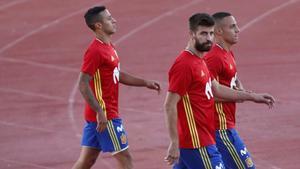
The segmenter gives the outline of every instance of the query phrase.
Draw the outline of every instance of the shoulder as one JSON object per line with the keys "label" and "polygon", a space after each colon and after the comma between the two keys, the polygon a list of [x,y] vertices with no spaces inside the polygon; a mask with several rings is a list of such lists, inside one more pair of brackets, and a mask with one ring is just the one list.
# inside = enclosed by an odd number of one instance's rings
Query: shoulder
{"label": "shoulder", "polygon": [[187,53],[185,52],[187,51],[184,51],[180,53],[176,58],[174,62],[169,71],[169,73],[174,72],[180,71],[183,72],[188,71],[190,68],[191,61]]}

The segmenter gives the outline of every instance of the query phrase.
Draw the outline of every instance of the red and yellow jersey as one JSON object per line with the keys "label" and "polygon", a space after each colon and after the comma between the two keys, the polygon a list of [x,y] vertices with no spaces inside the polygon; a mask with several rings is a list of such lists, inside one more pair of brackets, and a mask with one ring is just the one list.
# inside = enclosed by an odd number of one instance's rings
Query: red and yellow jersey
{"label": "red and yellow jersey", "polygon": [[[233,89],[236,85],[237,76],[237,72],[236,65],[233,53],[231,51],[227,51],[220,46],[218,45],[214,45],[212,49],[205,55],[204,59],[212,76],[221,84],[231,88]],[[216,124],[216,128],[219,129],[230,129],[235,127],[235,121],[236,104],[233,102],[216,102],[215,105],[215,112],[216,116],[215,118]]]}
{"label": "red and yellow jersey", "polygon": [[[119,80],[119,75],[120,67],[119,58],[112,44],[107,44],[97,39],[95,39],[90,45],[87,50],[84,56],[84,60],[82,66],[81,71],[88,74],[93,78],[90,83],[90,85],[96,98],[105,114],[108,120],[114,119],[119,117],[118,112],[118,94],[119,86],[118,88]],[[86,103],[85,110],[85,121],[96,122],[96,112],[92,110],[88,103]]]}
{"label": "red and yellow jersey", "polygon": [[210,73],[203,59],[200,58],[192,53],[188,51],[183,51],[176,59],[169,72],[169,87],[168,91],[170,92],[179,94],[181,98],[177,105],[178,117],[178,126],[179,142],[180,148],[197,148],[210,145],[215,144],[214,109],[213,110],[214,102],[211,87],[211,78]]}

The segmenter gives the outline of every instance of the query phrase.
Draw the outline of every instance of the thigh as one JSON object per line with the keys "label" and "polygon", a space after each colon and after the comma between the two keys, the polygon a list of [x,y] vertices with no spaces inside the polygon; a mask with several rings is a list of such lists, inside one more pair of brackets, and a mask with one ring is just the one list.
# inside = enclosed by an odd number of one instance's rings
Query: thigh
{"label": "thigh", "polygon": [[216,137],[217,147],[222,156],[223,161],[227,169],[254,169],[255,167],[252,161],[250,154],[247,150],[243,142],[234,128],[229,130],[220,130],[216,132]]}
{"label": "thigh", "polygon": [[223,164],[221,155],[218,151],[215,145],[210,145],[212,146],[202,147],[198,149],[180,149],[180,160],[182,160],[182,162],[187,169],[225,169]]}
{"label": "thigh", "polygon": [[94,148],[88,147],[83,146],[82,148],[81,146],[80,158],[79,156],[79,161],[81,161],[85,163],[91,163],[95,162],[100,153],[100,151],[99,150]]}
{"label": "thigh", "polygon": [[243,163],[246,169],[255,169],[255,166],[253,162],[250,154],[244,143],[235,129],[231,129],[230,131],[233,138],[233,144],[235,148],[238,152],[239,156]]}
{"label": "thigh", "polygon": [[98,134],[98,138],[101,144],[101,150],[104,152],[111,152],[114,154],[121,152],[127,149],[128,148],[128,144],[127,135],[122,123],[122,120],[120,119],[112,119],[114,120],[109,120],[108,123],[107,128],[102,132]]}

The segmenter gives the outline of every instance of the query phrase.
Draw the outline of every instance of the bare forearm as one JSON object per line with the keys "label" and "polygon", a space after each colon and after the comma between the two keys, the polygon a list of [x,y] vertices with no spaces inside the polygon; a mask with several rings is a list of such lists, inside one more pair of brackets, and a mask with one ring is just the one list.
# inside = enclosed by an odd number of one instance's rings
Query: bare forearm
{"label": "bare forearm", "polygon": [[218,85],[218,86],[213,87],[213,92],[215,97],[220,99],[223,100],[235,102],[240,102],[249,100],[253,100],[251,93],[244,91],[234,90],[222,85]]}
{"label": "bare forearm", "polygon": [[102,112],[102,110],[98,102],[94,96],[92,92],[88,87],[82,87],[84,86],[80,87],[80,91],[85,100],[89,105],[95,112]]}
{"label": "bare forearm", "polygon": [[167,119],[166,117],[167,127],[169,132],[170,140],[175,143],[178,143],[178,139],[177,124],[177,110],[175,106],[173,106],[171,107],[166,105],[165,108],[166,115]]}
{"label": "bare forearm", "polygon": [[164,105],[164,107],[166,115],[166,120],[167,126],[169,133],[170,138],[172,143],[174,143],[176,146],[178,143],[178,139],[177,122],[178,118],[177,113],[178,115],[177,108],[177,104],[179,101],[181,97],[177,94],[176,93],[168,92],[166,98]]}
{"label": "bare forearm", "polygon": [[99,104],[93,93],[93,92],[89,84],[90,80],[93,79],[89,75],[84,73],[80,73],[79,88],[80,91],[85,100],[89,105],[95,112],[102,112],[102,109]]}
{"label": "bare forearm", "polygon": [[123,85],[136,86],[145,86],[147,85],[147,81],[141,78],[133,76],[129,74],[124,72],[120,72],[120,83],[125,84]]}

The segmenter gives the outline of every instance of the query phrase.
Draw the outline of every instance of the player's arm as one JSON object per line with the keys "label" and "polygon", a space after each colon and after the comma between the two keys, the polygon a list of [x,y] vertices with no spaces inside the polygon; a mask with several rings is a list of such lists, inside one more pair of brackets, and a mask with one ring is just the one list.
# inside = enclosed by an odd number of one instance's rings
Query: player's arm
{"label": "player's arm", "polygon": [[100,132],[104,130],[105,129],[107,124],[107,120],[102,109],[99,104],[93,93],[91,88],[89,84],[92,79],[92,77],[88,74],[82,72],[80,73],[79,82],[79,89],[81,93],[85,100],[94,111],[97,112],[97,120],[98,124],[96,129]]}
{"label": "player's arm", "polygon": [[165,157],[165,161],[170,165],[174,163],[179,157],[179,150],[178,152],[179,145],[178,140],[177,121],[177,117],[178,119],[177,112],[177,104],[179,101],[181,97],[177,94],[176,93],[168,92],[165,100],[164,107],[166,115],[166,120],[168,131],[169,131],[170,143],[168,150],[167,156]]}
{"label": "player's arm", "polygon": [[[238,90],[245,91],[245,90],[240,80],[237,78],[236,82],[235,80],[236,84],[236,87],[233,88],[236,90]],[[224,99],[216,97],[214,97],[214,100],[217,102],[233,102],[230,100]],[[238,102],[243,102],[241,101],[235,101]]]}
{"label": "player's arm", "polygon": [[231,89],[225,86],[220,84],[215,80],[213,80],[212,83],[212,87],[213,93],[215,97],[227,100],[234,102],[252,101],[258,103],[262,103],[266,104],[270,107],[272,107],[275,101],[275,100],[272,95],[266,94],[256,94],[258,93],[244,91],[236,90]]}
{"label": "player's arm", "polygon": [[150,89],[157,90],[159,93],[160,91],[160,85],[159,83],[155,81],[147,80],[131,75],[125,72],[120,71],[120,77],[119,82],[125,85],[141,87],[146,87]]}

